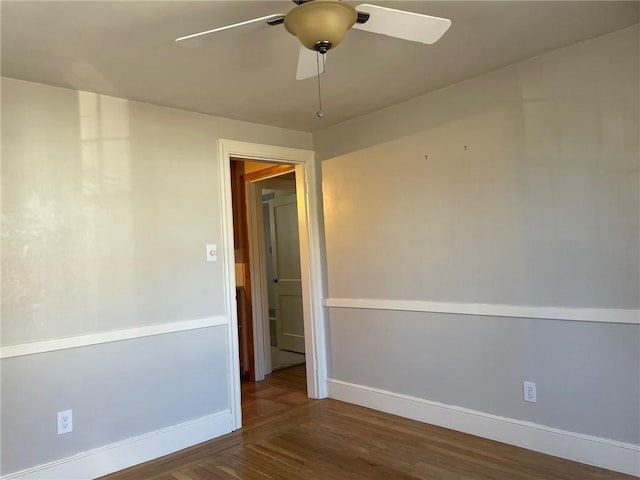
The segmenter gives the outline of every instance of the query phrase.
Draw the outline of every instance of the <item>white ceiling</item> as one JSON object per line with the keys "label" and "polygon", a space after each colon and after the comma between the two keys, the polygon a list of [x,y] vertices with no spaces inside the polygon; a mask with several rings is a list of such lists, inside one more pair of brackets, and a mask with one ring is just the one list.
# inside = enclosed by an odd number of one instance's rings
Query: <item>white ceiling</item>
{"label": "white ceiling", "polygon": [[89,1],[55,2],[1,1],[1,68],[4,76],[84,90],[237,119],[307,131],[313,131],[397,103],[462,80],[573,43],[627,27],[639,21],[639,2],[589,1],[502,1],[492,2],[374,1],[379,5],[449,18],[454,22],[448,33],[435,45],[427,46],[353,30],[336,50],[328,53],[327,74],[322,76],[325,118],[317,119],[317,79],[294,80],[299,43],[281,25],[254,32],[230,31],[210,37],[197,48],[185,48],[173,42],[179,36],[272,13],[285,13],[296,5],[289,1],[234,1],[177,1]]}

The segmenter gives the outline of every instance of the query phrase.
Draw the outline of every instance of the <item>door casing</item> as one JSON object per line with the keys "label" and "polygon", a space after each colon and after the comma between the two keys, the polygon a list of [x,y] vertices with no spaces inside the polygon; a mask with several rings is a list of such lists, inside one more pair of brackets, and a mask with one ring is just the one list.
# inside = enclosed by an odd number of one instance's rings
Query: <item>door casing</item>
{"label": "door casing", "polygon": [[[226,315],[229,320],[227,331],[230,405],[234,430],[241,427],[241,403],[237,319],[235,296],[235,273],[230,170],[231,159],[235,158],[295,165],[301,266],[306,358],[307,392],[310,398],[327,398],[327,381],[325,323],[324,309],[322,304],[323,292],[323,280],[321,252],[319,191],[316,176],[317,168],[314,151],[221,139],[218,142],[219,171],[221,188],[222,254],[223,283]],[[267,277],[255,262],[254,254],[259,256],[260,242],[251,241],[252,227],[249,227],[252,288],[252,298],[265,298],[267,286],[253,279]],[[264,329],[254,323],[254,338],[255,356],[264,359]],[[256,190],[247,189],[248,203],[255,207]],[[257,225],[250,218],[248,224]],[[266,256],[262,255],[263,268]],[[263,338],[259,345],[258,336]],[[252,215],[251,208],[248,213]]]}

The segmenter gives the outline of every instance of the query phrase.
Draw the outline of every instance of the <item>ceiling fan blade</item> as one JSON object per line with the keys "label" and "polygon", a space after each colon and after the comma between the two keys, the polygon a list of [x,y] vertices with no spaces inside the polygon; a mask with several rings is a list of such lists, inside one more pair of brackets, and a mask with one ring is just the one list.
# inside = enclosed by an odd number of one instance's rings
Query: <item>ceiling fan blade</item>
{"label": "ceiling fan blade", "polygon": [[451,25],[451,20],[442,18],[367,4],[363,4],[356,7],[358,12],[369,14],[369,19],[364,23],[355,23],[353,28],[406,40],[428,44],[433,44],[441,38]]}
{"label": "ceiling fan blade", "polygon": [[324,73],[327,54],[321,55],[314,51],[308,49],[301,45],[300,48],[297,68],[296,79],[301,80],[316,76],[318,72],[318,64],[320,73]]}
{"label": "ceiling fan blade", "polygon": [[245,21],[233,24],[196,33],[176,38],[175,42],[181,42],[202,36],[239,27],[249,28],[248,27],[260,28],[269,26],[268,22],[277,19],[284,19],[285,15],[283,14],[273,14],[270,15]]}

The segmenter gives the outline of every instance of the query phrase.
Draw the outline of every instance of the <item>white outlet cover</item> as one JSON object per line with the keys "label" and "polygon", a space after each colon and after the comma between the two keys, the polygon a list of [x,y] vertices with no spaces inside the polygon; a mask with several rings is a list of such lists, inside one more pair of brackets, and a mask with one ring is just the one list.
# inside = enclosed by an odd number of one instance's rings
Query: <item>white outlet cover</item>
{"label": "white outlet cover", "polygon": [[527,381],[523,381],[523,397],[526,402],[536,403],[537,401],[536,384],[532,382]]}
{"label": "white outlet cover", "polygon": [[73,431],[73,423],[72,410],[68,410],[66,411],[62,411],[57,413],[57,417],[58,435],[69,433]]}

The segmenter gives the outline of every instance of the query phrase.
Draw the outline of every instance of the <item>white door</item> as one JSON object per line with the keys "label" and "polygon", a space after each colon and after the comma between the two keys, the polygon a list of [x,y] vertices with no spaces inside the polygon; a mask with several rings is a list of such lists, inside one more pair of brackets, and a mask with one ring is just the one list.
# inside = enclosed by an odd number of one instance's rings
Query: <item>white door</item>
{"label": "white door", "polygon": [[300,353],[304,353],[304,336],[301,277],[296,195],[289,195],[278,197],[270,202],[270,214],[272,242],[272,252],[274,280],[277,340],[279,349]]}

